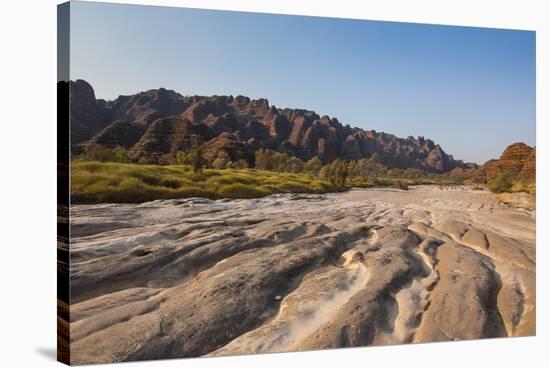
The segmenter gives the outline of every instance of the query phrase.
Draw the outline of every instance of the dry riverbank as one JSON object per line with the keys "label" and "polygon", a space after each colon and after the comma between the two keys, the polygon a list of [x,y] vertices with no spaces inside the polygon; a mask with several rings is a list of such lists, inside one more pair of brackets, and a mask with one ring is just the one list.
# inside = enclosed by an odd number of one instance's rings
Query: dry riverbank
{"label": "dry riverbank", "polygon": [[71,277],[72,281],[71,334],[73,363],[86,363],[176,357],[266,352],[528,335],[535,334],[535,212],[500,203],[492,193],[461,188],[422,186],[406,191],[391,189],[360,189],[334,194],[279,194],[257,199],[235,200],[181,199],[131,204],[79,205],[72,207]]}

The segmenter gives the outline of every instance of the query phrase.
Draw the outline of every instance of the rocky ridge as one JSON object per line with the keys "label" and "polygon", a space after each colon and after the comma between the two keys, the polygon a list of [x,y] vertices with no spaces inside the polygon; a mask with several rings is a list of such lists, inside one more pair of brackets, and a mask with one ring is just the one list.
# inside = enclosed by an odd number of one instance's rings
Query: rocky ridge
{"label": "rocky ridge", "polygon": [[367,158],[377,152],[385,166],[400,168],[416,168],[432,172],[447,172],[455,168],[467,168],[472,167],[446,153],[441,146],[429,139],[418,137],[399,138],[393,135],[372,130],[368,131],[340,123],[338,119],[319,115],[312,111],[301,109],[277,108],[264,99],[253,100],[244,96],[185,96],[162,88],[119,97],[112,101],[97,99],[90,84],[82,80],[70,81],[72,122],[71,135],[73,149],[81,151],[94,146],[110,148],[121,147],[128,149],[132,161],[144,163],[159,163],[164,155],[188,150],[192,138],[204,143],[208,142],[208,152],[210,159],[222,156],[232,160],[246,159],[253,163],[255,150],[262,148],[270,149],[296,156],[304,160],[317,156],[326,163],[338,158],[349,160]]}
{"label": "rocky ridge", "polygon": [[497,177],[500,173],[507,172],[513,175],[517,178],[524,179],[534,179],[536,174],[536,148],[529,146],[522,142],[518,142],[510,145],[504,150],[499,159],[493,159],[489,160],[479,167],[471,169],[457,168],[453,169],[450,173],[452,176],[471,179],[477,182],[487,182]]}

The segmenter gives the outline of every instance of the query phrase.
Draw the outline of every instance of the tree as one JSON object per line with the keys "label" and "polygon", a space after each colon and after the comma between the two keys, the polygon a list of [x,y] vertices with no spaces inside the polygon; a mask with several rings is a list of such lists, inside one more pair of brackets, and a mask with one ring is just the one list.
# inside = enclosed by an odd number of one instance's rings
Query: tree
{"label": "tree", "polygon": [[273,165],[272,163],[273,169],[274,171],[281,172],[289,171],[288,165],[288,161],[290,157],[285,153],[275,152],[274,151],[272,157]]}
{"label": "tree", "polygon": [[129,158],[128,151],[125,149],[121,147],[116,147],[112,152],[112,160],[115,162],[123,163],[127,163],[129,162]]}
{"label": "tree", "polygon": [[381,158],[379,153],[378,152],[374,152],[371,156],[369,160],[372,162],[379,163],[381,162]]}
{"label": "tree", "polygon": [[349,166],[348,162],[343,161],[339,159],[338,159],[334,162],[336,162],[335,174],[337,178],[337,181],[340,187],[345,187],[346,180],[349,175]]}
{"label": "tree", "polygon": [[286,153],[282,153],[271,150],[265,149],[258,149],[255,154],[255,166],[257,169],[264,170],[282,172],[289,170],[288,165],[288,161],[290,157]]}
{"label": "tree", "polygon": [[202,174],[203,168],[204,163],[205,165],[205,161],[203,157],[203,145],[199,143],[198,138],[199,137],[194,136],[193,138],[191,154],[191,162],[194,174]]}
{"label": "tree", "polygon": [[86,158],[93,161],[100,161],[102,162],[109,161],[112,155],[111,150],[100,145],[99,145],[91,144],[93,145],[89,145],[86,149]]}
{"label": "tree", "polygon": [[218,156],[212,163],[212,167],[216,169],[225,169],[227,165],[228,161],[227,158],[226,158],[222,156]]}
{"label": "tree", "polygon": [[294,173],[299,173],[303,172],[305,164],[302,160],[298,158],[293,156],[288,159],[286,163],[287,169],[289,172]]}
{"label": "tree", "polygon": [[258,149],[255,153],[255,166],[257,169],[264,170],[273,170],[273,151],[265,149]]}
{"label": "tree", "polygon": [[112,149],[104,147],[100,145],[89,145],[86,149],[85,154],[85,158],[95,161],[108,162],[128,163],[130,161],[129,157],[128,152],[125,148],[118,146]]}
{"label": "tree", "polygon": [[305,164],[304,170],[313,174],[313,175],[317,175],[321,169],[322,167],[322,161],[316,156],[311,159]]}
{"label": "tree", "polygon": [[180,151],[176,153],[176,163],[180,165],[189,164],[191,164],[191,156],[189,153],[181,151]]}
{"label": "tree", "polygon": [[321,169],[321,173],[324,178],[328,179],[331,183],[340,187],[345,187],[347,177],[349,176],[349,167],[348,163],[340,159],[336,159],[336,160]]}

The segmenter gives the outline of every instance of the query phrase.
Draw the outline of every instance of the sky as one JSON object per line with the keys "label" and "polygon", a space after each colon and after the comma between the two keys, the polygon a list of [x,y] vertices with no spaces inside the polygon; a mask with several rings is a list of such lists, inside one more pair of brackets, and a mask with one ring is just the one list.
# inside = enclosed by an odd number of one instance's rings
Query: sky
{"label": "sky", "polygon": [[97,98],[113,99],[119,96],[161,87],[174,90],[184,95],[244,95],[253,98],[267,98],[272,105],[283,108],[303,108],[338,118],[342,124],[390,133],[400,137],[421,136],[432,139],[457,159],[479,163],[499,156],[507,145],[520,141],[535,146],[535,32],[527,31],[281,15],[85,2],[71,2],[71,45],[70,78],[87,80],[93,87]]}

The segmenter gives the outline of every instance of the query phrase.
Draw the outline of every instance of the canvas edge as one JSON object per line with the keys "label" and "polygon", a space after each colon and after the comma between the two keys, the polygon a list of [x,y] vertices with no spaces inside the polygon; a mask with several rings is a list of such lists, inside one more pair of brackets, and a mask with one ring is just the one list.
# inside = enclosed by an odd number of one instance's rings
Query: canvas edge
{"label": "canvas edge", "polygon": [[69,265],[69,242],[70,238],[69,209],[70,203],[69,184],[70,180],[69,153],[70,136],[69,132],[70,116],[69,86],[70,74],[70,1],[57,5],[57,361],[70,365],[70,308]]}

